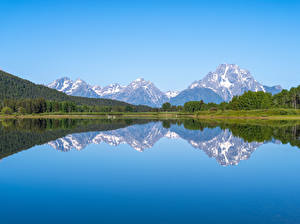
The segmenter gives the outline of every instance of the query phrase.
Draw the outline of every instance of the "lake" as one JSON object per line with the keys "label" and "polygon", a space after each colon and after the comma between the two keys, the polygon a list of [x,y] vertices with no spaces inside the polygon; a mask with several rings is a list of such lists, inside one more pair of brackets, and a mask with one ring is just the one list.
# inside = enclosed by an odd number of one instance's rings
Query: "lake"
{"label": "lake", "polygon": [[292,121],[242,121],[238,122],[228,121],[202,121],[189,119],[179,120],[115,119],[100,119],[96,120],[80,119],[73,120],[67,119],[54,120],[50,119],[26,119],[22,120],[0,120],[0,189],[2,193],[0,211],[2,223],[152,223],[280,223],[300,223],[300,125]]}

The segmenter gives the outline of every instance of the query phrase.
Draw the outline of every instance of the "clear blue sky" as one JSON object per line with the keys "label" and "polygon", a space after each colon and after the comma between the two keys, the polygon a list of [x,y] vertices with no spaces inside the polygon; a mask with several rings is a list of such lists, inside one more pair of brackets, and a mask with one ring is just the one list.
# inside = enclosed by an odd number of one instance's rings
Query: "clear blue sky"
{"label": "clear blue sky", "polygon": [[181,90],[187,87],[192,81],[200,79],[210,71],[214,70],[221,63],[235,63],[251,71],[257,80],[268,85],[281,84],[285,89],[300,84],[300,1],[253,1],[191,1],[187,0],[179,1],[124,1],[70,1],[28,1],[0,0],[1,17],[0,22],[0,68],[9,72],[38,83],[48,83],[62,76],[68,76],[74,79],[79,77],[90,83],[102,86],[115,82],[126,84],[138,77],[143,77],[154,82],[162,90],[174,89]]}

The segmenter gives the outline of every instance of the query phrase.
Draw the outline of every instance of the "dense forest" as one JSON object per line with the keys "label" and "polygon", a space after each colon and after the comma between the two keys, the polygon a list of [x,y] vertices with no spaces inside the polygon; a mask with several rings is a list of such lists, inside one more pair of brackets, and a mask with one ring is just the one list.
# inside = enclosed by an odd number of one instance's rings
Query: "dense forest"
{"label": "dense forest", "polygon": [[82,112],[140,112],[151,111],[152,109],[151,107],[139,105],[139,106],[132,105],[120,106],[122,105],[106,106],[98,106],[96,105],[92,106],[82,105],[78,105],[71,101],[64,101],[60,102],[56,101],[46,100],[42,98],[38,98],[36,99],[10,99],[0,100],[0,110],[3,114],[7,114],[7,115],[15,113],[22,114],[28,114],[51,113],[57,112],[61,113]]}

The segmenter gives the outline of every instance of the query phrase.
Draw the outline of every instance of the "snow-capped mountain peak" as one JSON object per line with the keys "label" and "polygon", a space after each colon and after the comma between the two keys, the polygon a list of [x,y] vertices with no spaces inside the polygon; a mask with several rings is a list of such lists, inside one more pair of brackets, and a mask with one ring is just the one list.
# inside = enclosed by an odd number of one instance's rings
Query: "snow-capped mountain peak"
{"label": "snow-capped mountain peak", "polygon": [[147,81],[143,78],[138,78],[132,82],[127,86],[130,87],[134,89],[141,88],[139,87],[146,88],[148,87],[146,86],[154,85],[149,81]]}
{"label": "snow-capped mountain peak", "polygon": [[144,78],[140,77],[141,78],[137,78],[136,80],[133,81],[136,82],[141,82],[145,81]]}
{"label": "snow-capped mountain peak", "polygon": [[73,82],[70,78],[66,77],[63,77],[54,81],[48,85],[49,88],[53,88],[58,90],[61,91],[65,91],[69,89],[73,84]]}
{"label": "snow-capped mountain peak", "polygon": [[98,89],[94,90],[98,92],[96,92],[100,97],[104,97],[113,96],[113,95],[118,93],[122,91],[125,87],[126,86],[121,86],[120,84],[116,83],[114,83],[102,88],[102,89],[98,91],[96,90]]}
{"label": "snow-capped mountain peak", "polygon": [[155,107],[160,107],[161,105],[169,100],[165,94],[156,87],[153,83],[142,78],[138,78],[132,82],[119,93],[116,98],[117,99],[130,103],[137,104],[142,104]]}
{"label": "snow-capped mountain peak", "polygon": [[222,64],[217,67],[216,72],[210,72],[201,80],[193,82],[189,87],[191,89],[198,87],[211,89],[212,90],[223,98],[223,100],[227,101],[231,100],[234,95],[240,95],[249,90],[254,91],[265,91],[264,86],[255,80],[252,76],[249,71],[245,69],[241,69],[238,65],[234,64]]}

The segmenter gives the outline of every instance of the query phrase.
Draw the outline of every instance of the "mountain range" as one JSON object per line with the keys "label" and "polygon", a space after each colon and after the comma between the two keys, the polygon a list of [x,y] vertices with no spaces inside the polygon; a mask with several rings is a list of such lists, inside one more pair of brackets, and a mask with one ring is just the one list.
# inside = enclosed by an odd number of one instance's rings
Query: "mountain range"
{"label": "mountain range", "polygon": [[241,69],[237,64],[220,64],[214,72],[210,72],[201,80],[192,82],[187,88],[181,91],[170,91],[164,92],[157,88],[152,82],[144,80],[143,78],[138,78],[126,86],[123,86],[117,83],[102,87],[95,85],[90,85],[80,79],[73,81],[69,77],[64,77],[56,80],[48,85],[49,87],[73,96],[77,96],[95,98],[107,98],[126,102],[132,104],[138,105],[140,104],[155,107],[160,107],[164,102],[169,102],[173,105],[182,105],[188,101],[197,101],[202,100],[206,103],[212,102],[217,103],[224,101],[228,102],[236,95],[241,95],[246,91],[261,91],[268,92],[275,94],[281,91],[283,89],[279,85],[270,87],[262,84],[255,80],[249,71],[245,69]]}

